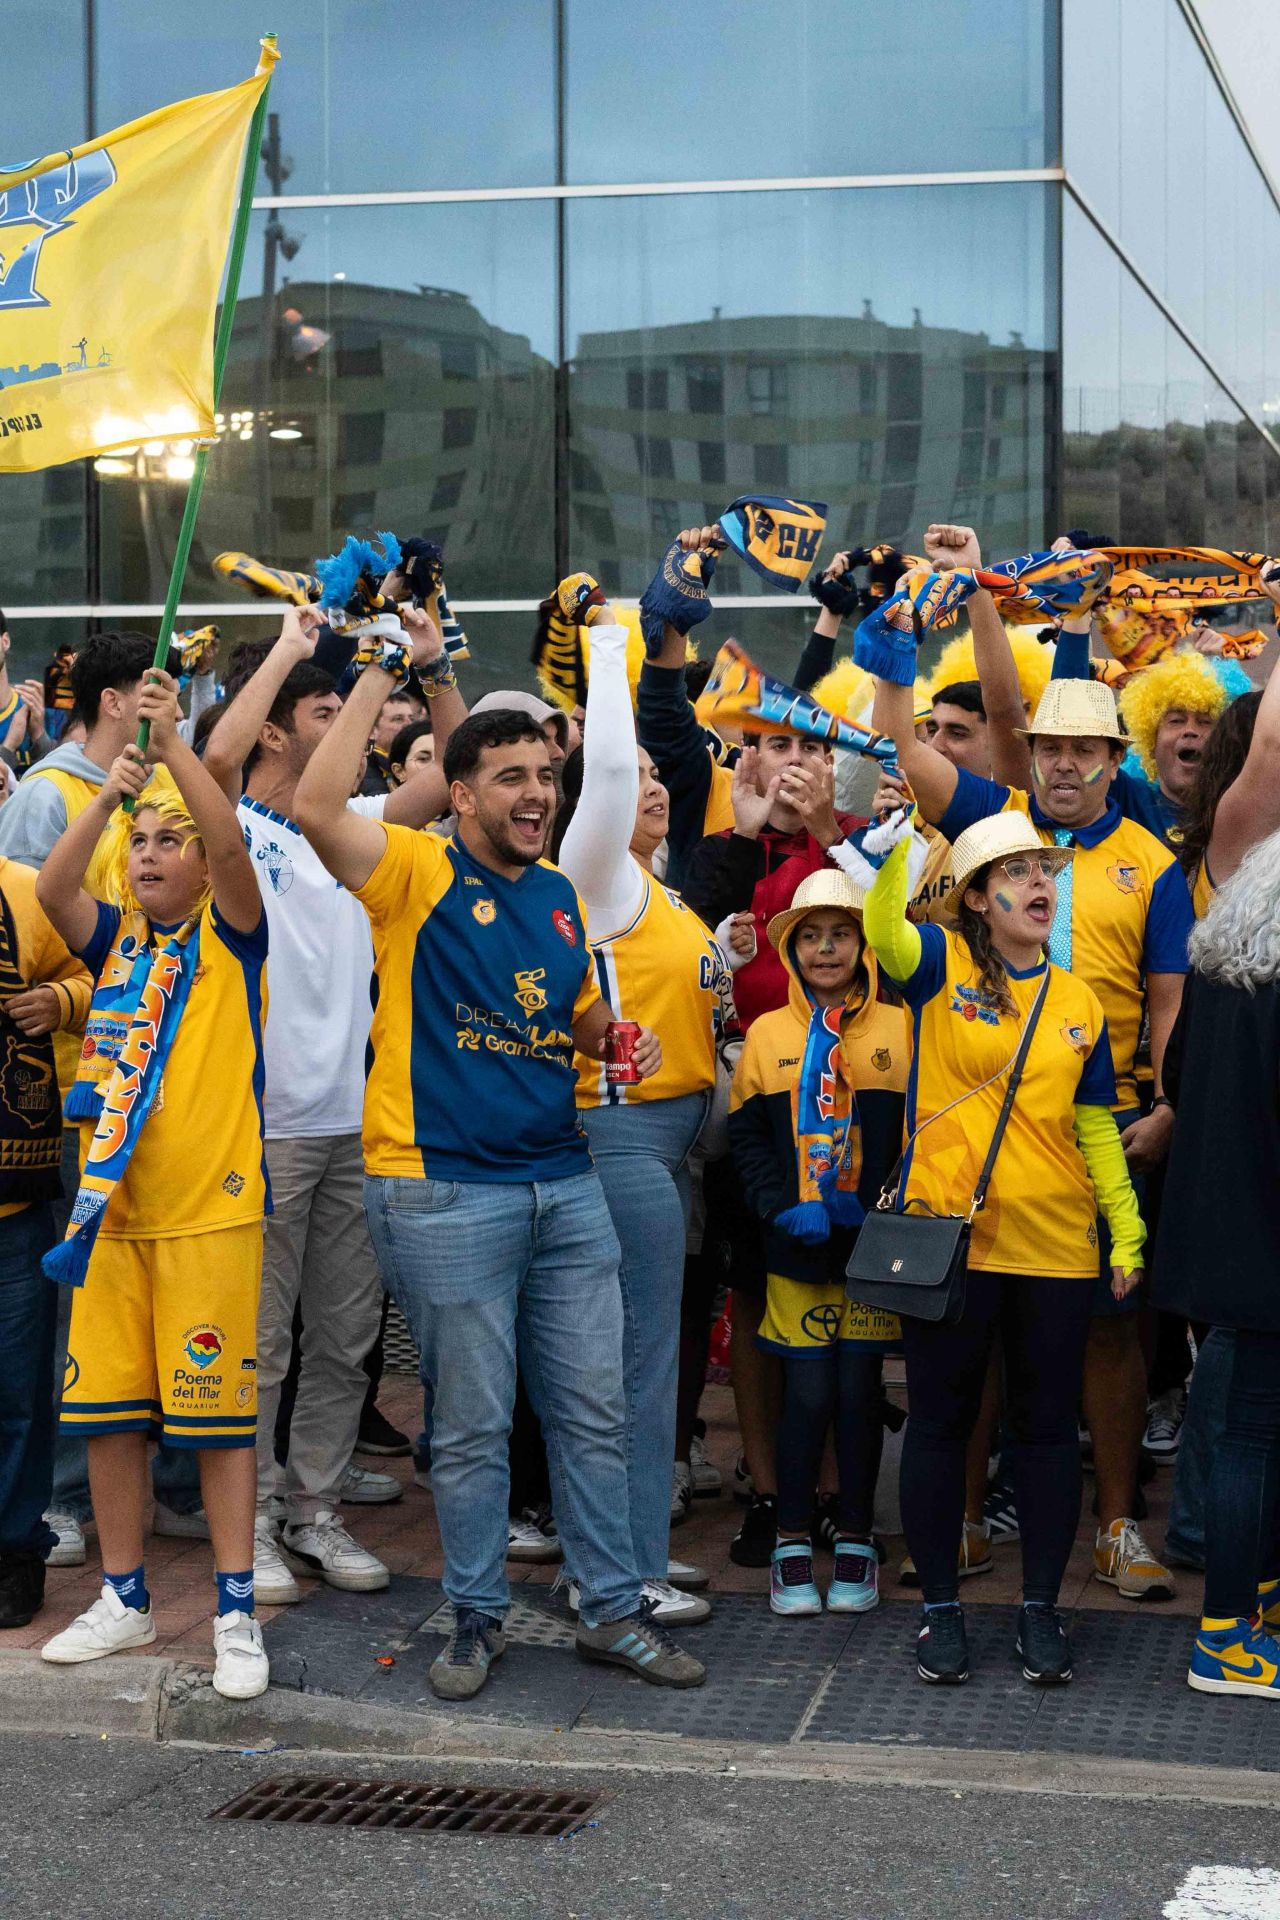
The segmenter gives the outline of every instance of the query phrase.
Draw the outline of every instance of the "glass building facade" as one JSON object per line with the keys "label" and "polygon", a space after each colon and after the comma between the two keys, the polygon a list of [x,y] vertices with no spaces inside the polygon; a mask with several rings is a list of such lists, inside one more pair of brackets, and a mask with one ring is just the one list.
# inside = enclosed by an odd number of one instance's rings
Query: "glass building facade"
{"label": "glass building facade", "polygon": [[[476,0],[423,17],[402,0],[283,0],[273,15],[282,50],[220,417],[182,611],[240,634],[272,618],[213,573],[211,557],[227,547],[303,568],[351,531],[427,532],[445,546],[449,587],[475,645],[474,686],[525,679],[536,602],[572,567],[596,571],[613,593],[638,595],[672,535],[753,489],[829,501],[828,547],[883,538],[914,545],[931,518],[974,522],[992,558],[1027,549],[1069,524],[1137,542],[1201,541],[1280,550],[1280,293],[1259,268],[1280,235],[1280,210],[1189,4],[1176,0],[791,0],[784,9],[705,0],[687,30],[654,0]],[[0,481],[0,598],[24,664],[95,624],[155,624],[185,495],[181,455],[145,452]],[[228,84],[251,67],[262,10],[240,0],[141,9],[134,0],[9,0],[31,83],[7,103],[4,165],[63,146],[180,96]],[[812,613],[722,564],[715,627],[786,670]]]}

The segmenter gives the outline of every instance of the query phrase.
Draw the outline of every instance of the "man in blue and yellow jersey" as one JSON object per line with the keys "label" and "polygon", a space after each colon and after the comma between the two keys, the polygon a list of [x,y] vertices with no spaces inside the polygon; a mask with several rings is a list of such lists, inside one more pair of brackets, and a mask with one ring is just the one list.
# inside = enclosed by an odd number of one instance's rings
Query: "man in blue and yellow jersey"
{"label": "man in blue and yellow jersey", "polygon": [[[504,1648],[510,1433],[517,1357],[547,1445],[559,1535],[581,1598],[576,1647],[582,1657],[623,1665],[655,1684],[697,1686],[706,1670],[675,1647],[642,1601],[628,1518],[618,1242],[575,1106],[574,1050],[599,1059],[611,1014],[595,986],[582,906],[568,878],[541,859],[557,796],[544,733],[524,712],[474,714],[453,732],[443,760],[458,831],[451,841],[355,814],[346,803],[374,715],[408,666],[409,644],[388,639],[313,754],[294,795],[294,817],[332,874],[364,903],[373,932],[376,995],[363,1123],[367,1215],[383,1273],[412,1328],[433,1394],[432,1479],[455,1628],[429,1674],[434,1692],[452,1700],[477,1694]],[[648,1074],[662,1064],[656,1036],[641,1033],[636,1062]]]}
{"label": "man in blue and yellow jersey", "polygon": [[[1164,1159],[1172,1128],[1172,1114],[1159,1083],[1163,1053],[1181,1001],[1193,912],[1185,880],[1168,847],[1121,811],[1110,791],[1126,745],[1111,689],[1092,679],[1051,680],[1028,730],[1033,790],[1028,792],[979,778],[918,741],[912,725],[911,690],[878,681],[881,709],[898,744],[900,764],[924,815],[951,843],[976,820],[1010,809],[1028,814],[1044,843],[1075,848],[1068,885],[1060,885],[1048,946],[1053,962],[1080,975],[1097,995],[1107,1018],[1117,1082],[1116,1116],[1131,1171],[1139,1175]],[[1134,1522],[1139,1451],[1146,1418],[1146,1374],[1135,1314],[1142,1298],[1136,1291],[1117,1303],[1100,1276],[1085,1371],[1084,1409],[1094,1444],[1100,1526],[1095,1547],[1095,1574],[1131,1599],[1169,1598],[1173,1578],[1146,1547]],[[1146,1005],[1156,1104],[1144,1118],[1139,1116],[1134,1066]],[[1109,1250],[1102,1234],[1101,1276],[1108,1272]]]}

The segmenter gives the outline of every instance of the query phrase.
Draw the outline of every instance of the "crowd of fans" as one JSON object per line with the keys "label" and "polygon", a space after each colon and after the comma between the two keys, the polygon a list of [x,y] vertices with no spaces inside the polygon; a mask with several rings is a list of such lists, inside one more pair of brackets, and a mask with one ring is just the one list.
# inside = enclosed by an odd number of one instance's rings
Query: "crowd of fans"
{"label": "crowd of fans", "polygon": [[[1073,1655],[1057,1599],[1093,1465],[1096,1577],[1136,1603],[1171,1599],[1175,1563],[1207,1570],[1188,1681],[1204,1692],[1280,1692],[1280,758],[1280,676],[1256,688],[1213,627],[1195,626],[1150,664],[1121,672],[1090,612],[1012,634],[984,583],[928,683],[853,644],[910,569],[892,550],[839,554],[811,580],[819,615],[787,689],[893,749],[863,758],[779,717],[717,732],[688,636],[723,542],[718,525],[681,534],[636,615],[575,574],[543,605],[539,686],[465,700],[467,650],[424,541],[390,552],[361,619],[315,605],[305,577],[244,565],[289,604],[277,639],[218,658],[216,631],[183,636],[162,672],[144,636],[101,632],[15,686],[0,614],[0,1007],[0,1629],[27,1625],[44,1603],[45,1566],[82,1563],[92,1521],[103,1566],[101,1597],[43,1646],[46,1661],[74,1664],[155,1640],[144,1558],[149,1478],[154,1532],[210,1540],[217,1585],[214,1687],[247,1698],[269,1683],[256,1605],[298,1602],[304,1579],[375,1592],[390,1576],[339,1513],[399,1491],[353,1456],[408,1454],[434,1501],[454,1628],[429,1672],[440,1698],[473,1696],[504,1649],[508,1560],[562,1561],[579,1654],[675,1688],[701,1685],[707,1671],[671,1634],[710,1615],[707,1574],[670,1553],[694,1496],[720,1490],[697,1420],[713,1323],[727,1319],[745,1509],[731,1558],[767,1572],[779,1618],[876,1607],[885,1549],[875,1529],[884,1435],[903,1423],[883,1384],[885,1355],[905,1356],[901,1583],[920,1589],[919,1676],[954,1685],[970,1674],[961,1585],[1019,1541],[1024,1582],[1016,1652],[1029,1683],[1069,1682]],[[941,1320],[873,1305],[846,1276],[867,1213],[965,1217],[983,1178],[961,1296]],[[421,1355],[423,1431],[401,1436],[376,1405],[389,1294]],[[974,530],[935,524],[922,543],[934,576],[987,574]],[[1144,1538],[1144,1483],[1178,1461],[1163,1553]],[[1078,532],[1056,544],[1079,560],[1106,543]]]}

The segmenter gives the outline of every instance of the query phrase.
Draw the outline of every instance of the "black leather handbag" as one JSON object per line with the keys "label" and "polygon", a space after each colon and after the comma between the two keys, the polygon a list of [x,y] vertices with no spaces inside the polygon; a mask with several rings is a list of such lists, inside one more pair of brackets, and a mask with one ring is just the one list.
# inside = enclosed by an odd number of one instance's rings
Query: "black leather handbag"
{"label": "black leather handbag", "polygon": [[967,1215],[944,1215],[899,1209],[895,1202],[902,1167],[909,1149],[942,1109],[912,1135],[888,1179],[875,1210],[863,1220],[847,1269],[846,1296],[855,1303],[931,1323],[953,1323],[962,1316],[966,1295],[968,1254],[973,1220],[984,1205],[994,1167],[1048,987],[1049,967],[1027,1017],[1020,1043],[1009,1070],[1009,1078],[997,1123]]}

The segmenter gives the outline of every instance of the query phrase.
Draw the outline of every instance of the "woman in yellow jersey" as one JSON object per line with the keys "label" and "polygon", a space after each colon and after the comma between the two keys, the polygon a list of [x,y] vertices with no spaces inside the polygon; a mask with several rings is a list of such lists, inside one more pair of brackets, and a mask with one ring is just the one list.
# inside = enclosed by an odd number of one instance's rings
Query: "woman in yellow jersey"
{"label": "woman in yellow jersey", "polygon": [[954,1325],[903,1321],[910,1412],[900,1481],[904,1529],[920,1576],[924,1613],[918,1644],[917,1670],[926,1681],[957,1683],[968,1678],[969,1660],[958,1590],[958,1557],[964,1513],[966,1440],[979,1408],[989,1348],[998,1325],[1003,1338],[1024,1577],[1017,1649],[1028,1681],[1059,1684],[1071,1678],[1071,1652],[1055,1606],[1079,1516],[1081,1481],[1077,1418],[1097,1262],[1096,1211],[1103,1211],[1113,1238],[1112,1286],[1118,1299],[1138,1285],[1144,1232],[1112,1113],[1115,1085],[1106,1023],[1095,992],[1077,976],[1048,965],[1044,951],[1057,901],[1056,876],[1073,852],[1044,845],[1026,818],[1003,813],[981,820],[958,836],[953,848],[954,886],[947,903],[959,930],[907,922],[907,838],[900,838],[866,897],[863,925],[884,973],[899,984],[914,1019],[914,1055],[907,1102],[908,1144],[899,1191],[900,1203],[948,1216],[967,1213],[995,1127],[1021,1030],[1042,984],[1046,993],[986,1199],[973,1225],[965,1311]]}
{"label": "woman in yellow jersey", "polygon": [[560,844],[559,861],[582,895],[598,982],[617,1019],[653,1028],[662,1041],[663,1066],[655,1076],[634,1085],[610,1084],[600,1061],[579,1056],[578,1103],[621,1246],[631,1528],[638,1570],[662,1623],[706,1618],[707,1603],[668,1584],[668,1545],[674,1451],[680,1310],[689,1197],[687,1158],[705,1119],[716,1070],[717,1041],[730,982],[723,954],[706,926],[654,877],[653,860],[667,833],[667,795],[646,752],[637,747],[626,670],[626,627],[611,623],[607,607],[592,626],[592,661],[584,744],[565,764],[564,786],[570,818]]}

